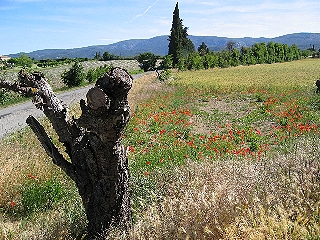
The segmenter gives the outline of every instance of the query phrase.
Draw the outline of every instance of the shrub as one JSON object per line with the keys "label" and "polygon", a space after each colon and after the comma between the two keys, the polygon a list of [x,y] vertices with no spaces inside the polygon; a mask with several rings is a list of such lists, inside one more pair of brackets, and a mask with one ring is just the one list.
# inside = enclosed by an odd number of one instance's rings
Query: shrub
{"label": "shrub", "polygon": [[63,81],[68,87],[72,87],[79,86],[84,82],[86,75],[85,75],[83,66],[78,62],[75,62],[73,66],[68,70],[65,71],[61,76]]}
{"label": "shrub", "polygon": [[203,60],[201,56],[200,57],[199,53],[193,52],[191,53],[190,53],[187,60],[188,62],[187,61],[188,69],[190,70],[194,69],[195,70],[199,70],[204,68],[203,64]]}
{"label": "shrub", "polygon": [[169,79],[171,75],[171,71],[168,69],[161,71],[158,77],[160,81],[164,81]]}
{"label": "shrub", "polygon": [[33,60],[25,54],[21,54],[18,58],[12,58],[8,60],[8,63],[14,64],[18,66],[20,66],[24,68],[31,68],[33,64]]}
{"label": "shrub", "polygon": [[9,101],[10,101],[10,97],[9,92],[7,89],[0,89],[0,104],[3,105]]}
{"label": "shrub", "polygon": [[147,53],[142,53],[139,55],[138,55],[137,59],[140,65],[141,69],[143,69],[145,72],[151,70],[155,69],[156,62],[157,60],[156,56],[153,53],[149,52],[145,52]]}
{"label": "shrub", "polygon": [[86,77],[88,82],[91,83],[97,80],[97,76],[96,71],[95,69],[89,69],[87,73],[87,76]]}
{"label": "shrub", "polygon": [[6,89],[0,89],[0,105],[2,106],[6,106],[16,102],[22,101],[23,97],[16,93],[13,93]]}
{"label": "shrub", "polygon": [[94,69],[89,69],[87,74],[86,77],[88,82],[91,83],[95,82],[99,79],[98,78],[102,76],[109,71],[112,67],[112,65],[109,66],[105,65],[104,66],[100,66]]}
{"label": "shrub", "polygon": [[174,66],[173,65],[172,55],[167,55],[163,58],[163,62],[162,60],[161,65],[162,69],[170,69]]}

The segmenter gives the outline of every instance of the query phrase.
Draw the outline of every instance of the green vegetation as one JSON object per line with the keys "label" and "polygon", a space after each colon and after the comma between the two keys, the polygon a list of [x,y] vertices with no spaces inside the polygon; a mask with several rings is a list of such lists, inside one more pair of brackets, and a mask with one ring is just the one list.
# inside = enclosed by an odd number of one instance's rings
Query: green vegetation
{"label": "green vegetation", "polygon": [[157,58],[154,54],[150,52],[145,52],[147,53],[142,53],[137,56],[137,61],[139,62],[141,69],[145,70],[143,71],[146,72],[152,70],[154,70],[156,68],[156,64]]}
{"label": "green vegetation", "polygon": [[257,43],[250,47],[246,47],[242,46],[241,49],[236,47],[236,43],[231,41],[228,42],[225,50],[218,52],[211,52],[203,41],[196,51],[194,45],[187,37],[187,27],[183,26],[182,21],[179,16],[179,10],[177,2],[173,15],[173,19],[171,31],[169,38],[169,46],[168,55],[164,57],[165,63],[161,66],[165,68],[163,69],[176,68],[180,70],[196,70],[214,68],[214,67],[225,68],[232,66],[235,67],[241,65],[269,64],[281,62],[288,62],[308,57],[312,54],[313,57],[318,57],[319,55],[314,49],[301,51],[297,48],[299,47],[295,44],[292,45],[269,42],[266,44],[265,42]]}
{"label": "green vegetation", "polygon": [[93,68],[88,70],[86,78],[89,83],[95,83],[98,79],[98,78],[102,76],[109,71],[112,67],[112,65],[109,66],[105,65],[104,66],[100,66],[96,68]]}
{"label": "green vegetation", "polygon": [[84,72],[84,69],[82,65],[79,64],[81,63],[75,62],[72,67],[68,70],[65,71],[61,76],[62,79],[65,84],[69,87],[74,87],[82,85],[84,83],[86,76]]}
{"label": "green vegetation", "polygon": [[[228,44],[227,48],[228,49],[220,52],[210,52],[204,42],[198,47],[198,51],[190,52],[187,56],[179,58],[178,64],[175,66],[180,70],[197,70],[213,68],[217,67],[220,68],[235,67],[241,65],[247,65],[264,64],[268,63],[269,64],[281,62],[289,62],[294,60],[298,60],[302,58],[302,53],[295,44],[290,47],[286,44],[282,44],[270,42],[267,44],[263,42],[255,44],[251,47],[243,47],[239,50],[240,49],[234,47],[233,43]],[[170,68],[170,65],[166,64],[166,68]]]}
{"label": "green vegetation", "polygon": [[62,187],[59,182],[52,180],[48,180],[44,182],[40,182],[36,177],[31,174],[28,174],[28,178],[32,179],[31,182],[27,182],[21,189],[21,206],[24,212],[28,215],[36,211],[45,211],[52,208],[54,204],[61,200],[63,197],[63,191]]}
{"label": "green vegetation", "polygon": [[[212,239],[316,239],[320,234],[320,197],[319,192],[320,150],[319,143],[320,97],[315,91],[314,81],[319,78],[320,67],[318,59],[304,59],[298,61],[193,71],[171,72],[171,80],[164,83],[145,77],[135,81],[130,94],[130,103],[134,111],[123,137],[127,149],[131,172],[131,180],[134,215],[134,227],[129,235],[133,239],[196,239],[200,236]],[[29,128],[11,136],[0,143],[0,175],[0,188],[4,194],[0,195],[0,237],[7,239],[20,239],[24,236],[30,239],[42,239],[44,233],[47,239],[71,239],[83,237],[86,223],[78,194],[75,187],[62,171],[58,170],[44,152]],[[34,202],[43,202],[36,210],[19,216],[19,209],[26,209],[28,205],[35,206]],[[108,234],[111,239],[121,239],[122,233],[115,229]],[[43,188],[49,193],[45,201],[38,190]],[[53,139],[58,142],[57,136],[53,135]],[[78,107],[70,111],[78,112]]]}
{"label": "green vegetation", "polygon": [[106,61],[111,60],[118,60],[122,58],[119,56],[113,55],[115,54],[110,54],[110,53],[106,51],[107,52],[104,52],[102,56],[102,60]]}
{"label": "green vegetation", "polygon": [[33,60],[25,54],[21,54],[18,58],[12,58],[8,60],[8,63],[13,64],[20,67],[25,68],[31,68],[33,64]]}
{"label": "green vegetation", "polygon": [[63,58],[61,59],[50,59],[35,61],[35,63],[38,67],[43,68],[52,67],[56,67],[61,65],[70,64],[75,61],[84,62],[82,61],[86,61],[89,59],[81,59],[79,58],[75,60],[73,59]]}
{"label": "green vegetation", "polygon": [[19,94],[10,92],[9,90],[4,89],[0,89],[0,106],[6,106],[14,104],[18,102],[21,102],[27,100]]}
{"label": "green vegetation", "polygon": [[178,2],[177,1],[173,14],[173,19],[172,24],[171,33],[168,40],[169,40],[169,48],[168,55],[172,55],[173,67],[175,67],[179,64],[179,60],[188,56],[189,53],[194,51],[194,45],[191,40],[186,36],[188,36],[187,31],[187,27],[184,27],[182,23],[182,19],[180,19],[179,12]]}

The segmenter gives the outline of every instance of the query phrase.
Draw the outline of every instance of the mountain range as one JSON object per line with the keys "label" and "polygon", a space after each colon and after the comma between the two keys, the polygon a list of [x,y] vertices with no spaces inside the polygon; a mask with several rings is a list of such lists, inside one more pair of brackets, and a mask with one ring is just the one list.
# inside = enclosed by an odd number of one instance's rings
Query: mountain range
{"label": "mountain range", "polygon": [[[126,40],[107,45],[97,45],[79,48],[67,49],[47,49],[34,51],[26,54],[26,55],[37,60],[44,59],[75,58],[93,58],[98,51],[101,55],[105,52],[123,57],[133,57],[144,52],[151,52],[156,55],[165,56],[168,52],[168,36],[164,35],[162,36],[158,36],[148,39],[136,39]],[[189,36],[190,39],[194,44],[197,49],[203,41],[211,51],[220,51],[226,48],[227,43],[230,41],[235,42],[237,47],[243,47],[241,46],[249,47],[256,43],[266,42],[265,43],[271,42],[291,45],[296,44],[301,50],[310,48],[314,46],[316,49],[320,49],[320,33],[294,33],[272,38],[253,38],[249,37],[239,38],[232,38],[212,36]],[[9,57],[18,57],[21,53],[10,54]]]}

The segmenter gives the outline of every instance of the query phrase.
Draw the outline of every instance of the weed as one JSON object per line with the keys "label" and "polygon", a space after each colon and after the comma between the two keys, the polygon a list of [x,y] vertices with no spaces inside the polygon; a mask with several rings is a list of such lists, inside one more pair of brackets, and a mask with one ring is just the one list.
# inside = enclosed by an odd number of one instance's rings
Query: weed
{"label": "weed", "polygon": [[36,181],[29,182],[22,186],[21,191],[21,203],[23,210],[26,214],[30,214],[36,211],[44,211],[52,208],[54,204],[61,200],[64,194],[62,187],[57,181],[53,180],[42,182],[38,182],[35,176],[29,175],[28,176]]}

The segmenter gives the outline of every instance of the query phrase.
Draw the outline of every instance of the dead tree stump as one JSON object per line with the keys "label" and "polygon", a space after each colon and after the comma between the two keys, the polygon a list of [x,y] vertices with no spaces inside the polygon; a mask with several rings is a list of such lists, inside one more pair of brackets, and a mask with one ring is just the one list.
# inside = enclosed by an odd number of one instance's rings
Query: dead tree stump
{"label": "dead tree stump", "polygon": [[131,211],[129,189],[129,176],[128,162],[122,140],[123,131],[130,118],[130,109],[127,99],[128,92],[131,88],[133,79],[125,70],[118,68],[113,68],[98,80],[96,84],[87,94],[87,102],[81,99],[80,103],[82,114],[79,119],[71,118],[68,114],[68,108],[58,99],[42,74],[38,73],[30,74],[22,70],[19,74],[20,83],[12,83],[4,81],[0,81],[0,87],[10,89],[25,95],[33,96],[34,105],[43,111],[51,122],[65,148],[70,160],[65,159],[52,142],[42,125],[32,116],[28,116],[27,123],[36,135],[48,155],[52,158],[54,163],[62,169],[76,184],[84,206],[89,224],[88,228],[89,234],[98,234],[113,226],[121,227],[128,231],[131,225]]}
{"label": "dead tree stump", "polygon": [[319,93],[320,91],[320,79],[315,82],[315,83],[317,87],[317,88],[316,92]]}

